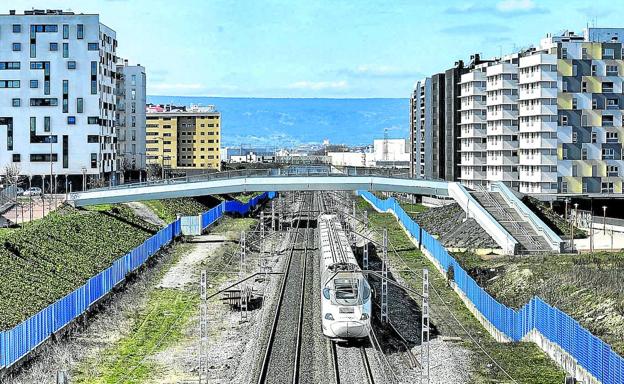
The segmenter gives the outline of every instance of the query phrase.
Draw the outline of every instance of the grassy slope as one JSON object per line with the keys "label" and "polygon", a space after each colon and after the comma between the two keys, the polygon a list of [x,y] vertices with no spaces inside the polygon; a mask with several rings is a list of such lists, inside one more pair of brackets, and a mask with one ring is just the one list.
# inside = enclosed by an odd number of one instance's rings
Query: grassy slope
{"label": "grassy slope", "polygon": [[[73,375],[77,383],[112,383],[121,382],[144,383],[158,377],[158,373],[168,368],[159,366],[149,357],[170,347],[183,342],[186,328],[190,326],[190,319],[198,313],[199,294],[196,290],[192,291],[157,287],[159,277],[149,289],[147,304],[128,315],[133,323],[132,331],[123,337],[115,344],[101,352],[96,359],[89,360],[80,365]],[[198,276],[201,269],[222,270],[232,269],[229,264],[233,259],[236,264],[237,258],[231,259],[238,249],[236,244],[226,243],[200,265],[195,272]],[[214,229],[214,233],[230,233],[236,239],[242,230],[247,230],[257,222],[252,219],[236,219],[225,217]],[[161,276],[185,253],[191,251],[191,246],[187,244],[176,245],[173,261],[162,269]],[[227,276],[209,276],[211,284],[214,288],[208,289],[208,294],[212,294]]]}
{"label": "grassy slope", "polygon": [[175,199],[151,200],[143,202],[147,206],[163,220],[167,223],[169,223],[176,220],[177,214],[188,215],[195,215],[207,211],[210,207],[193,198],[181,198]]}
{"label": "grassy slope", "polygon": [[[407,265],[417,271],[427,267],[430,271],[430,283],[440,295],[438,297],[432,289],[431,310],[433,316],[432,323],[445,335],[457,334],[462,337],[462,345],[474,353],[472,379],[474,383],[511,382],[502,371],[493,366],[491,362],[468,336],[461,329],[449,314],[442,301],[446,303],[453,314],[484,349],[490,355],[516,380],[521,383],[545,384],[549,383],[558,384],[564,381],[565,374],[533,343],[499,343],[494,340],[468,310],[454,291],[449,288],[443,276],[439,274],[435,268],[414,246],[392,214],[382,214],[375,211],[361,198],[358,203],[360,209],[368,209],[368,216],[372,227],[378,229],[387,228],[390,242]],[[402,277],[417,290],[421,289],[421,282],[407,274],[402,273]],[[439,316],[445,317],[445,324],[433,321]],[[393,252],[389,252],[390,258],[396,258]]]}
{"label": "grassy slope", "polygon": [[137,219],[127,207],[117,207],[108,211],[81,211],[68,207],[64,207],[44,218],[27,224],[22,228],[3,232],[0,236],[3,246],[0,252],[0,320],[0,329],[10,328],[59,299],[86,282],[90,277],[110,266],[113,261],[138,245],[154,233],[156,228]]}
{"label": "grassy slope", "polygon": [[595,335],[607,342],[619,353],[624,355],[624,253],[601,254],[555,255],[484,260],[472,254],[458,255],[458,261],[468,269],[480,270],[495,269],[497,277],[493,278],[494,274],[485,276],[481,285],[498,300],[510,306],[519,307],[536,295],[567,313],[578,321]]}

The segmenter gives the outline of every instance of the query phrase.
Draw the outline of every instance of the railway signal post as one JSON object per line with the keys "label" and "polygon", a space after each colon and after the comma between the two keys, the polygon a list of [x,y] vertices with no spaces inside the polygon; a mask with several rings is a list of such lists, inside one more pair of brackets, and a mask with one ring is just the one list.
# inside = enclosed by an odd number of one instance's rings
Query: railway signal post
{"label": "railway signal post", "polygon": [[199,362],[199,367],[198,371],[199,379],[199,384],[201,384],[204,372],[207,366],[207,332],[208,334],[207,325],[207,275],[204,269],[201,274],[200,287],[200,296],[201,300],[200,305],[200,333],[199,354],[198,358]]}
{"label": "railway signal post", "polygon": [[423,282],[422,305],[421,343],[421,364],[422,368],[421,375],[421,384],[428,384],[429,382],[429,340],[430,335],[429,320],[429,286],[428,269],[423,269]]}
{"label": "railway signal post", "polygon": [[381,319],[382,323],[388,323],[388,259],[387,250],[388,240],[387,229],[384,229],[383,233],[382,252],[382,270],[381,293]]}

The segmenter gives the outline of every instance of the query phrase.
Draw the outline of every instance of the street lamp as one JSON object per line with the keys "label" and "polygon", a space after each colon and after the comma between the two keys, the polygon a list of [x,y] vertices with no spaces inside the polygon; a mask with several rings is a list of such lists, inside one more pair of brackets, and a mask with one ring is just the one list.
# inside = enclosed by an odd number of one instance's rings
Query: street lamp
{"label": "street lamp", "polygon": [[607,207],[605,204],[603,207],[602,205],[603,211],[603,235],[606,235],[606,211]]}
{"label": "street lamp", "polygon": [[575,219],[571,220],[571,240],[570,247],[573,251],[574,247],[574,230],[575,222],[579,221],[578,220],[578,203],[574,203],[575,211],[574,218]]}

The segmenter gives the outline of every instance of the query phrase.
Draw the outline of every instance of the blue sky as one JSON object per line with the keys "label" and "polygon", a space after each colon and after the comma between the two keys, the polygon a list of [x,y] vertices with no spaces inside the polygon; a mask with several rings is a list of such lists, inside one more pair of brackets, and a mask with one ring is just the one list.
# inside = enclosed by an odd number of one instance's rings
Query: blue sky
{"label": "blue sky", "polygon": [[407,97],[415,81],[424,76],[449,67],[458,59],[466,59],[475,51],[487,57],[535,44],[548,32],[558,33],[566,29],[579,32],[596,20],[598,26],[624,26],[620,20],[624,5],[618,1],[595,0],[591,1],[490,0],[458,1],[401,0],[393,1],[337,0],[97,0],[14,0],[7,9],[53,8],[101,14],[101,21],[117,31],[120,55],[146,66],[148,75],[148,95],[163,95],[273,97]]}

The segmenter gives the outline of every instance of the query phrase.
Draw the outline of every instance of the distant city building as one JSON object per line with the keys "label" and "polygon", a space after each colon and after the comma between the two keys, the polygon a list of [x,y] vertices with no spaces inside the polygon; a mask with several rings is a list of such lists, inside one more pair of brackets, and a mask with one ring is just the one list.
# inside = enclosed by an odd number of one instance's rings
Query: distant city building
{"label": "distant city building", "polygon": [[[461,75],[459,83],[460,117],[460,145],[453,155],[459,154],[460,180],[469,187],[487,186],[496,181],[502,181],[520,192],[535,194],[600,194],[623,193],[622,185],[624,164],[622,146],[624,127],[622,85],[624,78],[623,46],[624,28],[588,28],[582,36],[567,31],[560,36],[547,35],[537,48],[531,48],[489,61],[472,63]],[[449,147],[443,143],[436,148],[433,121],[441,118],[432,111],[427,115],[427,105],[435,107],[433,81],[431,86],[424,82],[419,83],[412,97],[413,175],[417,177],[435,177],[436,156],[443,156],[449,152]],[[443,119],[449,120],[451,98],[447,98]],[[428,91],[432,101],[427,104]],[[431,172],[427,166],[431,158]],[[427,133],[430,125],[432,133]]]}
{"label": "distant city building", "polygon": [[18,15],[15,11],[0,16],[0,90],[2,94],[0,106],[0,167],[16,166],[21,174],[41,179],[53,173],[58,190],[63,190],[66,183],[72,182],[74,190],[80,188],[87,179],[114,179],[117,165],[116,134],[115,126],[117,41],[115,31],[101,23],[98,14],[78,14],[56,10],[30,10]]}
{"label": "distant city building", "polygon": [[146,142],[146,158],[148,164],[157,164],[165,168],[176,169],[220,169],[221,159],[220,143],[221,135],[221,116],[214,106],[202,107],[197,106],[183,107],[164,105],[147,105]]}
{"label": "distant city building", "polygon": [[265,148],[246,148],[239,146],[235,147],[226,147],[222,148],[221,153],[222,160],[226,162],[235,162],[239,163],[250,162],[275,162],[276,150],[273,150]]}
{"label": "distant city building", "polygon": [[140,65],[128,65],[128,61],[124,60],[123,64],[117,65],[117,87],[119,99],[117,105],[118,151],[120,163],[118,167],[119,171],[144,170],[146,163],[146,77],[145,68]]}
{"label": "distant city building", "polygon": [[328,152],[327,155],[331,160],[331,164],[335,166],[374,167],[401,168],[409,168],[410,164],[410,144],[408,140],[404,139],[375,139],[372,146],[365,151],[360,150],[356,150],[336,152]]}

